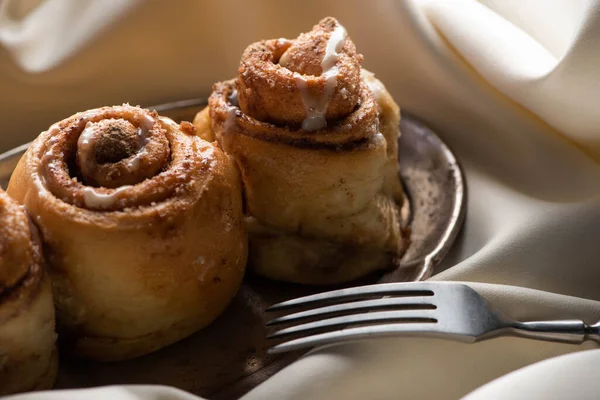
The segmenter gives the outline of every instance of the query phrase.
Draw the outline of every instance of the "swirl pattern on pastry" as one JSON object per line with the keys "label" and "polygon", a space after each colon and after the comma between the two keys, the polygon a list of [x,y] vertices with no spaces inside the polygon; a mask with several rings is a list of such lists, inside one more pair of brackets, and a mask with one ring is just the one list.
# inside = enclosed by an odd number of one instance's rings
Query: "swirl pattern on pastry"
{"label": "swirl pattern on pastry", "polygon": [[95,109],[76,114],[54,125],[36,139],[18,165],[9,184],[9,193],[24,204],[41,229],[54,286],[59,324],[72,350],[81,356],[104,360],[128,359],[150,352],[176,341],[207,325],[219,315],[237,292],[244,273],[247,255],[247,238],[243,217],[239,175],[230,159],[219,149],[197,137],[191,123],[178,124],[153,112],[126,105]]}
{"label": "swirl pattern on pastry", "polygon": [[326,120],[338,120],[350,114],[361,101],[361,89],[360,66],[362,55],[357,54],[353,42],[347,39],[347,31],[333,18],[327,18],[322,21],[310,32],[303,34],[293,41],[282,39],[261,41],[250,45],[243,54],[238,76],[239,98],[240,108],[246,113],[261,121],[287,125],[296,128],[301,126],[306,130],[317,130],[325,127]]}
{"label": "swirl pattern on pastry", "polygon": [[342,26],[334,18],[326,18],[307,33],[294,40],[278,39],[251,44],[243,54],[237,79],[214,84],[208,108],[199,113],[194,122],[201,137],[216,141],[236,162],[242,174],[250,239],[250,268],[273,279],[315,284],[339,283],[357,278],[379,269],[393,268],[408,244],[407,233],[404,229],[406,201],[398,174],[397,150],[399,109],[380,82],[360,67],[362,59]]}
{"label": "swirl pattern on pastry", "polygon": [[51,287],[45,273],[41,251],[41,244],[37,231],[22,208],[0,189],[0,395],[15,393],[39,389],[48,389],[53,386],[57,372],[57,361],[54,310]]}

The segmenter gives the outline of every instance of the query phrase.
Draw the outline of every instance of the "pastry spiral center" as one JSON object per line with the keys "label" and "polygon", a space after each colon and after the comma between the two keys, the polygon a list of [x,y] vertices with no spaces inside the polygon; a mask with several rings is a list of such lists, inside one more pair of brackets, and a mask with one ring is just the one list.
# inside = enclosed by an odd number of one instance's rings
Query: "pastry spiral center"
{"label": "pastry spiral center", "polygon": [[245,50],[238,70],[237,85],[240,110],[245,114],[259,121],[289,128],[296,131],[301,127],[303,132],[320,131],[332,126],[356,110],[360,103],[362,82],[360,76],[362,55],[358,54],[354,45],[343,26],[335,18],[325,18],[309,32],[302,34],[295,40],[273,39],[253,43]]}
{"label": "pastry spiral center", "polygon": [[80,138],[85,138],[80,141],[78,147],[79,159],[85,157],[84,153],[89,145],[89,136],[93,137],[96,132],[104,132],[97,137],[94,152],[97,163],[102,164],[119,162],[123,159],[133,156],[145,146],[146,137],[141,128],[137,128],[127,121],[121,120],[105,120],[95,123],[88,123]]}
{"label": "pastry spiral center", "polygon": [[115,118],[103,119],[96,122],[92,121],[87,122],[77,141],[76,160],[80,175],[85,185],[98,187],[115,188],[138,183],[153,176],[167,165],[169,154],[168,142],[160,130],[154,129],[155,120],[146,114],[134,120]]}
{"label": "pastry spiral center", "polygon": [[315,27],[312,31],[300,35],[283,54],[279,60],[279,64],[293,72],[305,75],[319,76],[324,74],[336,65],[347,35],[345,28],[332,18],[324,21]]}

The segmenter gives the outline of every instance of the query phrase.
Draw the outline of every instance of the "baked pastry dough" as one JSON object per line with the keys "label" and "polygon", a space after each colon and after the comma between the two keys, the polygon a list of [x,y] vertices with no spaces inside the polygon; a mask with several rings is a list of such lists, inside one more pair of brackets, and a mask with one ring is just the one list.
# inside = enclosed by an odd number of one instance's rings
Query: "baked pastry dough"
{"label": "baked pastry dough", "polygon": [[220,147],[235,159],[242,176],[250,240],[250,268],[262,275],[278,280],[315,284],[327,284],[349,281],[375,271],[396,266],[408,243],[406,232],[403,228],[407,205],[398,173],[397,150],[399,109],[381,83],[369,72],[361,69],[361,58],[343,27],[333,18],[325,18],[311,31],[294,40],[281,39],[261,41],[250,45],[243,54],[237,79],[215,84],[208,107],[197,115],[194,122],[201,137],[217,141]]}
{"label": "baked pastry dough", "polygon": [[0,395],[27,391],[48,389],[53,386],[57,373],[57,361],[55,323],[55,316],[50,283],[46,275],[41,252],[41,244],[38,233],[21,206],[11,199],[0,188]]}
{"label": "baked pastry dough", "polygon": [[8,192],[24,205],[41,229],[53,283],[61,338],[67,348],[81,356],[102,360],[127,359],[151,352],[185,337],[212,322],[233,298],[241,284],[247,259],[247,236],[243,218],[240,177],[232,161],[219,149],[196,136],[195,128],[189,123],[178,124],[153,112],[127,105],[95,109],[76,114],[54,125],[35,140],[18,165],[9,184]]}

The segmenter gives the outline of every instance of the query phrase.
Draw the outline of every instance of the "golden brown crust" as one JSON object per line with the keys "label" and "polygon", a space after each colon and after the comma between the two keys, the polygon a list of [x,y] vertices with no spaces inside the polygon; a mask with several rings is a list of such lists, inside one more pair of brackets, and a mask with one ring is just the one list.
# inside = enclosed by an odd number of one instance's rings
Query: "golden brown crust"
{"label": "golden brown crust", "polygon": [[[58,319],[70,350],[81,356],[104,360],[132,358],[163,347],[188,335],[212,322],[223,310],[238,290],[244,273],[247,255],[247,239],[243,218],[239,175],[232,162],[221,150],[193,135],[191,129],[134,106],[107,107],[77,114],[55,125],[36,139],[18,165],[9,184],[9,193],[25,205],[42,230],[55,292]],[[138,149],[142,159],[136,166],[145,168],[146,163],[160,163],[155,175],[148,178],[138,174],[139,183],[113,189],[87,186],[72,175],[82,176],[73,157],[80,148],[77,144],[87,123],[80,123],[83,117],[99,122],[108,119],[139,120],[148,116],[153,120],[150,130],[168,142],[169,156],[166,163],[149,149]]]}
{"label": "golden brown crust", "polygon": [[31,268],[39,267],[41,261],[38,249],[31,240],[31,233],[28,219],[22,208],[18,204],[13,201],[0,189],[0,297],[8,296],[14,287],[17,286],[29,275]]}
{"label": "golden brown crust", "polygon": [[29,220],[22,207],[12,200],[0,189],[0,395],[32,390],[39,387],[45,389],[51,388],[56,377],[56,363],[54,317],[54,311],[50,285],[46,279],[41,252],[41,244],[37,231]]}
{"label": "golden brown crust", "polygon": [[[195,122],[201,137],[214,137],[220,146],[235,160],[242,175],[250,239],[250,267],[260,274],[274,279],[313,284],[325,284],[349,281],[379,269],[394,268],[409,242],[403,229],[405,215],[399,211],[406,203],[398,174],[397,149],[399,110],[385,89],[375,97],[370,85],[380,81],[367,79],[362,74],[352,42],[346,38],[341,42],[340,25],[333,19],[327,18],[312,32],[301,36],[296,43],[280,40],[251,45],[243,57],[238,79],[215,84],[209,100],[209,107],[196,115]],[[342,43],[345,50],[335,55],[337,80],[331,78],[328,84],[348,92],[346,98],[357,98],[355,105],[333,119],[328,113],[326,126],[315,130],[305,129],[306,113],[299,113],[294,98],[299,93],[289,77],[297,77],[298,71],[314,74],[323,72],[318,60],[323,58],[324,47],[333,47],[332,43]],[[342,65],[356,67],[357,82],[347,86]],[[244,85],[253,78],[261,82],[263,94]],[[268,109],[279,116],[266,121],[256,109]],[[273,63],[287,50],[285,64],[296,72]],[[303,75],[303,80],[316,82],[324,76]],[[318,94],[335,103],[339,101],[322,91]],[[249,53],[257,57],[254,63],[246,63]],[[278,106],[270,108],[263,105],[267,100]],[[351,55],[352,63],[343,58]],[[345,108],[341,101],[338,111]]]}
{"label": "golden brown crust", "polygon": [[241,134],[261,140],[299,147],[341,150],[363,146],[374,136],[378,133],[378,116],[376,103],[371,92],[363,83],[360,87],[360,102],[357,109],[341,119],[329,124],[327,129],[311,132],[290,129],[259,121],[232,104],[229,99],[232,92],[236,90],[236,80],[216,83],[213,87],[213,91],[209,99],[211,123],[217,133],[217,137],[227,141],[228,135]]}
{"label": "golden brown crust", "polygon": [[213,142],[216,140],[214,133],[212,129],[210,116],[209,107],[205,107],[203,110],[197,113],[193,121],[193,124],[199,137],[209,142]]}
{"label": "golden brown crust", "polygon": [[[327,42],[335,28],[339,25],[334,18],[326,18],[313,28],[311,32],[303,34],[295,40],[278,39],[261,41],[250,45],[243,54],[238,72],[237,85],[240,109],[246,114],[261,122],[267,122],[290,127],[295,129],[299,127],[307,115],[300,82],[305,85],[306,97],[320,97],[326,90],[327,77],[321,75],[321,61],[326,50]],[[363,57],[358,54],[352,41],[347,36],[342,42],[339,53],[337,81],[326,111],[326,120],[332,121],[342,118],[352,112],[360,102],[360,64]],[[282,55],[286,62],[282,66]]]}

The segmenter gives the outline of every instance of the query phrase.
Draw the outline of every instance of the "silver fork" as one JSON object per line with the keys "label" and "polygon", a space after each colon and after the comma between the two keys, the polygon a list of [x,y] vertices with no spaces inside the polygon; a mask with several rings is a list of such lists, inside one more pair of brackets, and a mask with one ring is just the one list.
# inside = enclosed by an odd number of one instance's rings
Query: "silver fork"
{"label": "silver fork", "polygon": [[493,308],[481,295],[467,285],[449,282],[417,282],[413,283],[394,283],[363,286],[326,292],[287,301],[271,306],[267,311],[276,311],[311,306],[308,310],[293,313],[268,321],[267,326],[315,320],[279,330],[267,337],[273,339],[296,337],[269,348],[269,353],[279,353],[312,347],[369,338],[397,336],[424,336],[444,338],[470,343],[501,336],[516,336],[542,340],[580,344],[587,340],[600,341],[600,322],[590,326],[581,320],[560,320],[520,322],[509,318]]}

